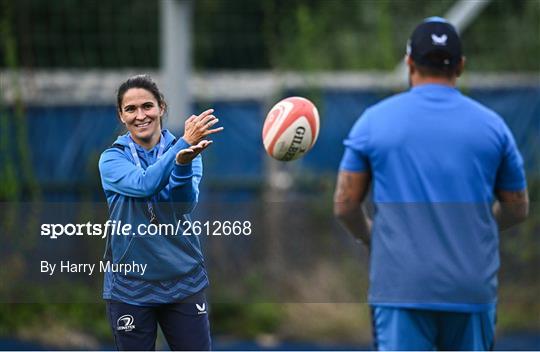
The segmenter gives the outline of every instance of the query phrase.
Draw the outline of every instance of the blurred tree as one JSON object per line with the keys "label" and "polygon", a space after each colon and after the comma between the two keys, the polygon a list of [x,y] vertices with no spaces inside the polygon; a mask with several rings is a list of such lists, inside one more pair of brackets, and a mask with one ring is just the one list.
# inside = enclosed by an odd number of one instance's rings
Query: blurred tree
{"label": "blurred tree", "polygon": [[13,32],[13,13],[14,7],[12,1],[2,0],[0,4],[0,46],[3,60],[14,73],[10,78],[9,82],[3,79],[1,84],[10,84],[15,87],[15,98],[13,106],[10,110],[5,108],[0,99],[0,177],[2,181],[0,185],[0,200],[21,200],[24,191],[26,198],[35,198],[40,194],[39,187],[35,179],[28,144],[27,122],[16,72],[19,67],[17,54],[18,50],[16,38]]}
{"label": "blurred tree", "polygon": [[[425,17],[436,15],[443,16],[456,0],[349,0],[345,1],[323,0],[199,0],[194,2],[194,62],[197,69],[264,69],[275,68],[291,70],[390,70],[402,57],[407,39],[414,26]],[[93,68],[153,67],[159,66],[159,1],[119,0],[98,3],[94,0],[57,0],[52,2],[44,0],[9,0],[14,8],[14,35],[19,46],[18,61],[25,67],[70,67]],[[515,70],[540,71],[540,0],[494,0],[463,34],[469,67],[475,70]],[[7,66],[4,55],[0,55],[0,67]]]}

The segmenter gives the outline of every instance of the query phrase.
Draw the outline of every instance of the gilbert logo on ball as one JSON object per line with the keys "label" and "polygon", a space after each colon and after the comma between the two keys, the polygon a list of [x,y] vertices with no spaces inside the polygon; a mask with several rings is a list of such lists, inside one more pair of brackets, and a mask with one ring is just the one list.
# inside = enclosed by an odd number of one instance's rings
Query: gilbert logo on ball
{"label": "gilbert logo on ball", "polygon": [[294,160],[301,157],[312,148],[317,139],[319,131],[319,115],[317,109],[313,103],[306,98],[298,97],[289,97],[280,101],[269,111],[264,124],[262,135],[264,147],[268,154],[277,160],[286,161]]}

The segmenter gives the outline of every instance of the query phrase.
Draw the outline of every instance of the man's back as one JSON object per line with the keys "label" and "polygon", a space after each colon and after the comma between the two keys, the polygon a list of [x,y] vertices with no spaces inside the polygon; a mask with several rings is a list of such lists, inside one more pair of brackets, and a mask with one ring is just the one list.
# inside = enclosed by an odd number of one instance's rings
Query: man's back
{"label": "man's back", "polygon": [[[504,188],[522,186],[520,178],[513,185],[509,175],[504,174],[504,168],[498,176],[501,157],[515,147],[512,137],[502,119],[495,113],[463,95],[455,88],[442,85],[428,84],[415,87],[405,93],[389,98],[369,109],[356,124],[345,144],[355,149],[359,138],[367,137],[366,145],[359,147],[369,150],[371,167],[374,173],[375,191],[374,200],[380,202],[493,202],[493,191],[496,181]],[[357,129],[360,136],[355,137]],[[517,163],[518,159],[509,162]]]}
{"label": "man's back", "polygon": [[523,175],[514,172],[521,169],[522,162],[510,133],[502,120],[498,115],[463,95],[453,87],[435,84],[427,84],[414,87],[408,92],[389,98],[367,110],[354,127],[345,143],[348,149],[340,168],[353,171],[370,169],[373,179],[373,197],[377,209],[373,225],[369,303],[459,311],[482,310],[496,301],[496,274],[499,266],[497,225],[491,212],[494,189],[524,189]]}
{"label": "man's back", "polygon": [[[499,262],[498,245],[498,229],[507,228],[524,220],[528,213],[528,199],[522,159],[511,134],[501,118],[488,109],[461,95],[454,87],[465,66],[460,36],[454,26],[443,18],[431,16],[416,26],[407,43],[405,59],[411,91],[390,98],[367,110],[354,126],[345,144],[346,148],[340,167],[334,197],[334,213],[349,232],[364,242],[371,251],[369,302],[372,308],[373,331],[375,347],[382,350],[492,350],[495,331],[495,305]],[[373,224],[366,216],[361,206],[372,182],[376,209]]]}

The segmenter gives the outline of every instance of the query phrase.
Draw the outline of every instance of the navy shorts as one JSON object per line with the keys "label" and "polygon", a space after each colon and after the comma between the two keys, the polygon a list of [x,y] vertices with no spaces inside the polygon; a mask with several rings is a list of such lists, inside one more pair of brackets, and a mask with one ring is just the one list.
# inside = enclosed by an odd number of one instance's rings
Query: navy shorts
{"label": "navy shorts", "polygon": [[157,336],[157,324],[159,324],[171,350],[211,350],[211,342],[208,315],[208,305],[203,292],[190,297],[180,303],[165,304],[154,306],[139,306],[111,300],[106,301],[107,316],[112,330],[117,350],[154,350]]}
{"label": "navy shorts", "polygon": [[483,312],[471,313],[452,312],[416,309],[386,307],[374,306],[372,310],[372,318],[375,350],[492,350],[494,343],[496,312],[495,308]]}

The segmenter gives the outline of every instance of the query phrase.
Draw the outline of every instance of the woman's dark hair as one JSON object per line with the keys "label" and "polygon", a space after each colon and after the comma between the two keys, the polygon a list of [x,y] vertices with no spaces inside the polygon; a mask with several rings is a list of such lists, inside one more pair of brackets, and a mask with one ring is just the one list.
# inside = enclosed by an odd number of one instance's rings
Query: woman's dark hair
{"label": "woman's dark hair", "polygon": [[156,84],[152,79],[150,75],[146,74],[142,74],[140,75],[136,75],[129,78],[119,86],[117,93],[117,109],[120,114],[121,112],[122,106],[121,106],[123,98],[125,94],[129,89],[134,88],[139,88],[144,89],[150,92],[154,97],[157,101],[159,106],[166,112],[167,110],[167,104],[162,93],[159,90]]}

